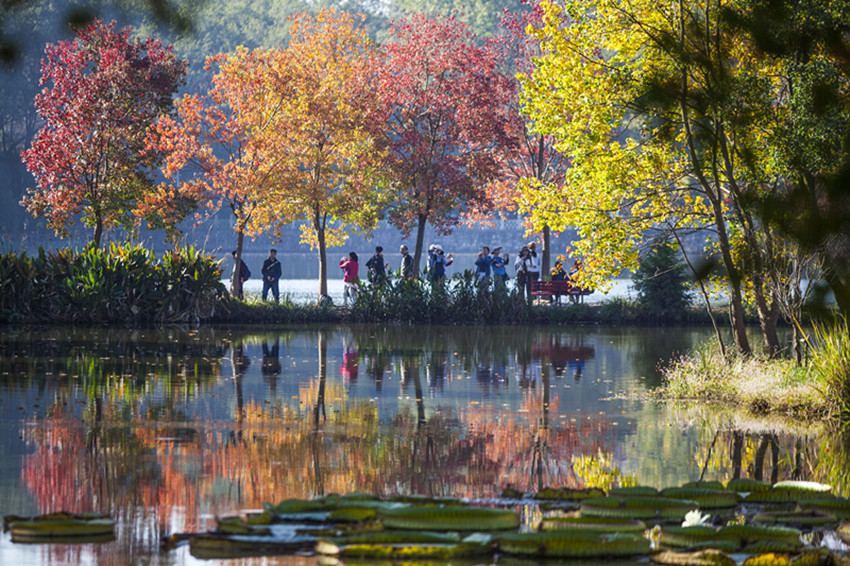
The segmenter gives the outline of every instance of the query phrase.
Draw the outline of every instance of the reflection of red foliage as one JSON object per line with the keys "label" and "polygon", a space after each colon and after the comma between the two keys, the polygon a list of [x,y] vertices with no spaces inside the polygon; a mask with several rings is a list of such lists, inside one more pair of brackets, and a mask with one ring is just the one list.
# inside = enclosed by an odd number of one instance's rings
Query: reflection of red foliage
{"label": "reflection of red foliage", "polygon": [[340,368],[340,373],[345,381],[356,381],[358,376],[359,370],[358,360],[359,356],[357,349],[349,348],[345,348],[343,355],[343,362]]}
{"label": "reflection of red foliage", "polygon": [[39,512],[44,513],[58,511],[65,511],[78,513],[92,511],[91,471],[84,457],[85,449],[85,438],[82,423],[77,419],[63,417],[42,422],[39,427],[29,432],[26,439],[36,444],[35,452],[24,457],[22,468],[22,480],[36,499]]}

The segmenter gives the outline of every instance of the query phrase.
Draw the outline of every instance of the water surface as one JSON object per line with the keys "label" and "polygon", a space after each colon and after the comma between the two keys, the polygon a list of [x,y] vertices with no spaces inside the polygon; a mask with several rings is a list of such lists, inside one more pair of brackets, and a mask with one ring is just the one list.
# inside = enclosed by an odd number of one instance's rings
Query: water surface
{"label": "water surface", "polygon": [[[98,545],[20,545],[0,537],[0,564],[197,564],[186,548],[159,552],[160,539],[172,533],[210,529],[215,517],[261,508],[264,502],[357,491],[383,496],[410,493],[481,500],[498,496],[506,486],[533,492],[545,486],[615,485],[633,483],[663,487],[697,479],[749,477],[771,481],[794,478],[832,481],[845,496],[846,441],[815,428],[779,431],[735,416],[693,408],[670,408],[634,399],[659,384],[657,363],[711,338],[710,329],[670,328],[605,328],[365,326],[317,327],[263,329],[133,330],[113,329],[3,329],[0,346],[0,513],[26,515],[62,510],[110,512],[119,522],[117,541]],[[241,559],[240,564],[315,563],[311,557]]]}

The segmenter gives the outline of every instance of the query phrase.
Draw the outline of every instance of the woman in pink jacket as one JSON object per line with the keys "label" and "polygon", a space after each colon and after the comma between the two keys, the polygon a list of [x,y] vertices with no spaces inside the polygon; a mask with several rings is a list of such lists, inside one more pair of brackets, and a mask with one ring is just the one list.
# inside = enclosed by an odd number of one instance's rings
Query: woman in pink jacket
{"label": "woman in pink jacket", "polygon": [[359,271],[358,256],[354,251],[349,253],[349,259],[341,258],[339,266],[344,272],[343,276],[344,286],[344,305],[348,306],[349,296],[353,305],[356,300],[359,281]]}

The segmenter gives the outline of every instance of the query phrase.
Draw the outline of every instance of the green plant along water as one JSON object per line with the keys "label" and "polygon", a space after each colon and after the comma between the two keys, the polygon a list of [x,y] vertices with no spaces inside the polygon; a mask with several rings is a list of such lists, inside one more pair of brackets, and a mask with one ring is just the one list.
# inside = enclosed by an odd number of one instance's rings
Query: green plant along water
{"label": "green plant along water", "polygon": [[[662,407],[619,394],[640,394],[658,385],[657,362],[711,338],[708,329],[363,326],[254,329],[221,328],[153,330],[5,328],[0,338],[0,457],[0,514],[30,516],[54,511],[107,513],[116,520],[116,540],[101,543],[33,545],[14,543],[7,533],[0,538],[0,563],[45,565],[81,561],[122,564],[140,560],[153,565],[197,563],[186,546],[160,553],[159,542],[175,532],[201,532],[215,527],[215,518],[262,509],[264,503],[360,492],[384,499],[413,495],[487,503],[507,492],[568,494],[594,486],[626,495],[639,486],[662,488],[700,479],[725,482],[739,477],[771,483],[800,479],[830,483],[837,494],[848,495],[846,435],[813,427],[798,430],[754,422],[738,415],[690,407]],[[519,532],[537,523],[552,501],[530,499],[509,509],[519,514]],[[316,558],[286,557],[245,563],[314,563]],[[373,515],[373,508],[339,510],[348,519]]]}

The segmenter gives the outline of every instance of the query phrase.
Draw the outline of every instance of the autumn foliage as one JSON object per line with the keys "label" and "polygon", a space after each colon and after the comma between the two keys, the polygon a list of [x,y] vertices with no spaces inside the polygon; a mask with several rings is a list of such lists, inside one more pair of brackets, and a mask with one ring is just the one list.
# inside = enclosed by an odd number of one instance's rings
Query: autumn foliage
{"label": "autumn foliage", "polygon": [[35,100],[38,114],[45,122],[29,149],[22,152],[23,159],[37,184],[21,202],[33,215],[47,217],[49,225],[62,235],[80,213],[85,224],[94,227],[94,243],[99,246],[104,229],[115,227],[131,228],[135,224],[134,205],[152,185],[151,170],[158,164],[158,154],[144,152],[147,129],[162,115],[172,110],[171,98],[184,77],[187,63],[178,59],[169,47],[152,38],[132,39],[132,28],[117,29],[115,23],[106,24],[97,20],[78,31],[75,40],[47,44],[40,83],[45,87]]}
{"label": "autumn foliage", "polygon": [[490,149],[499,144],[509,143],[500,102],[510,94],[511,83],[498,70],[498,62],[494,51],[478,44],[476,36],[459,20],[452,17],[429,17],[417,14],[399,22],[391,29],[394,41],[385,45],[385,55],[379,66],[377,93],[387,115],[384,127],[390,138],[390,149],[385,162],[393,180],[393,201],[388,212],[389,220],[407,234],[416,229],[414,267],[418,270],[426,224],[430,222],[439,231],[447,233],[458,223],[462,209],[469,207],[485,208],[487,201],[486,184],[500,173],[498,161]]}

